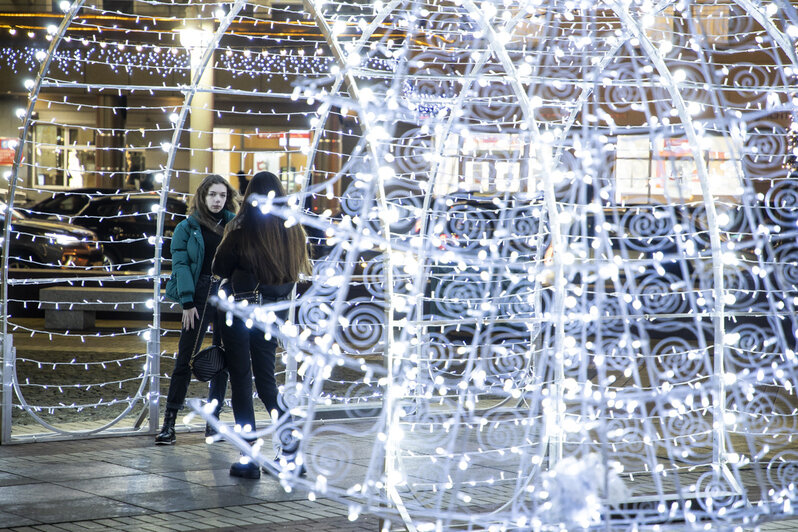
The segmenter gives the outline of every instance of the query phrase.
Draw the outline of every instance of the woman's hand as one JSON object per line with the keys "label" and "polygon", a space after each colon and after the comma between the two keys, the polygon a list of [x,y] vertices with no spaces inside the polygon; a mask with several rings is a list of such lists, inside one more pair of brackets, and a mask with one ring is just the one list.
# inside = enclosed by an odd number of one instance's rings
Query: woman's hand
{"label": "woman's hand", "polygon": [[189,309],[184,309],[182,315],[182,323],[183,329],[189,330],[194,328],[195,319],[199,320],[199,314],[196,307]]}

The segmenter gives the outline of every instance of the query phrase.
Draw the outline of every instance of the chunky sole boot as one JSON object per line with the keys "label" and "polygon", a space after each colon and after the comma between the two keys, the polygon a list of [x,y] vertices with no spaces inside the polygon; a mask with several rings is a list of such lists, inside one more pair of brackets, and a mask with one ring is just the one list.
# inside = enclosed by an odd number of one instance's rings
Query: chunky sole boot
{"label": "chunky sole boot", "polygon": [[236,462],[230,466],[230,476],[249,479],[259,479],[261,475],[260,467],[256,464],[251,462],[246,463]]}
{"label": "chunky sole boot", "polygon": [[[206,423],[205,432],[205,437],[207,438],[212,437],[217,435],[217,432],[210,424]],[[218,406],[215,410],[213,416],[218,420],[222,410],[222,406]]]}
{"label": "chunky sole boot", "polygon": [[[299,471],[295,474],[299,477],[303,478],[307,476],[307,471],[304,465],[299,466]],[[272,476],[276,474],[271,470],[266,467],[262,468],[263,473]],[[275,462],[275,466],[277,467],[278,471],[278,477],[279,475],[279,471],[282,467],[279,462]],[[290,473],[288,474],[294,475],[294,469],[284,468]]]}
{"label": "chunky sole boot", "polygon": [[155,445],[174,445],[176,441],[176,436],[174,428],[169,428],[161,431],[155,438]]}
{"label": "chunky sole boot", "polygon": [[[307,471],[303,462],[300,466],[296,462],[296,454],[289,455],[285,455],[280,452],[273,462],[279,473],[281,471],[286,472],[290,475],[295,475],[299,477],[306,477]],[[270,475],[274,474],[272,471],[265,467],[264,466],[263,472]]]}
{"label": "chunky sole boot", "polygon": [[295,462],[289,462],[287,469],[289,473],[297,475],[299,477],[306,477],[307,471],[304,464],[297,466]]}
{"label": "chunky sole boot", "polygon": [[175,423],[177,415],[177,411],[167,410],[165,413],[164,422],[160,432],[155,438],[155,445],[172,445],[176,442]]}

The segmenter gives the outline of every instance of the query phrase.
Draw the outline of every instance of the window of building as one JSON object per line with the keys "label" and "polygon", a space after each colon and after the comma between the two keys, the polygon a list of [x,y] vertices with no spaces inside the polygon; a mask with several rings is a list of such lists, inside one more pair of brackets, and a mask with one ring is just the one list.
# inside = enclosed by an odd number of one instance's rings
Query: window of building
{"label": "window of building", "polygon": [[134,0],[104,0],[102,6],[104,10],[126,13],[133,13],[133,8]]}
{"label": "window of building", "polygon": [[240,153],[239,167],[251,171],[251,175],[261,171],[269,171],[280,177],[284,187],[289,193],[297,190],[302,183],[308,162],[308,153],[312,138],[312,132],[305,130],[281,131],[249,133],[243,133],[245,150]]}
{"label": "window of building", "polygon": [[[617,137],[615,173],[617,201],[649,199],[661,200],[674,198],[689,200],[703,196],[695,158],[688,140],[684,137],[652,138],[644,135],[627,135]],[[713,196],[736,199],[742,195],[741,170],[733,157],[733,153],[739,153],[739,146],[733,146],[731,140],[722,136],[708,135],[701,139],[701,156],[707,169],[709,191]]]}
{"label": "window of building", "polygon": [[665,8],[657,15],[643,22],[649,22],[645,27],[645,35],[656,45],[664,41],[673,43],[678,42],[674,32],[686,33],[697,32],[706,39],[706,44],[722,44],[727,43],[729,35],[729,21],[732,14],[731,4],[716,0],[696,0],[690,4],[690,14],[696,26],[690,26],[685,18],[676,17],[673,7]]}
{"label": "window of building", "polygon": [[95,171],[95,156],[96,150],[94,134],[94,130],[88,128],[72,127],[65,127],[55,124],[37,123],[33,130],[33,144],[35,148],[32,155],[32,164],[34,172],[35,186],[46,187],[53,187],[76,188],[84,186],[84,179],[86,175]]}
{"label": "window of building", "polygon": [[708,44],[727,44],[729,36],[729,22],[731,14],[731,8],[729,4],[725,4],[714,1],[710,2],[703,0],[696,3],[691,4],[691,10],[698,29],[705,38]]}
{"label": "window of building", "polygon": [[[435,177],[435,195],[445,195],[460,190],[481,193],[534,193],[539,179],[540,166],[535,159],[528,142],[524,142],[522,136],[517,134],[503,134],[473,133],[467,136],[452,135],[447,139],[442,162]],[[548,151],[540,156],[550,157],[550,150],[544,147]]]}

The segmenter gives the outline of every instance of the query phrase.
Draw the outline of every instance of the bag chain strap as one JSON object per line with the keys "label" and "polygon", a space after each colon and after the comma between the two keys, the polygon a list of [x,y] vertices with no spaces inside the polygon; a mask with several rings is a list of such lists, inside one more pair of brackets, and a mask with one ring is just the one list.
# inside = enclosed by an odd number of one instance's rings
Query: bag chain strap
{"label": "bag chain strap", "polygon": [[[202,327],[203,322],[211,292],[214,282],[215,282],[214,277],[211,277],[209,286],[208,291],[203,309],[202,315],[199,322],[197,326],[198,328]],[[193,370],[194,361],[198,353],[198,343],[200,336],[200,331],[198,330],[196,335],[195,340],[194,346],[192,352],[192,356],[190,360],[190,366]]]}

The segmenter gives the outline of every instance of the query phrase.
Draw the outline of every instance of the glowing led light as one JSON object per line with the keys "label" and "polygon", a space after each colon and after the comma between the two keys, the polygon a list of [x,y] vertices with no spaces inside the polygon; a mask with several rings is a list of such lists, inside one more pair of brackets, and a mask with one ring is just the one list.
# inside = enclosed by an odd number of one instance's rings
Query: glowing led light
{"label": "glowing led light", "polygon": [[346,23],[342,20],[337,20],[331,29],[333,36],[338,36],[346,31]]}

